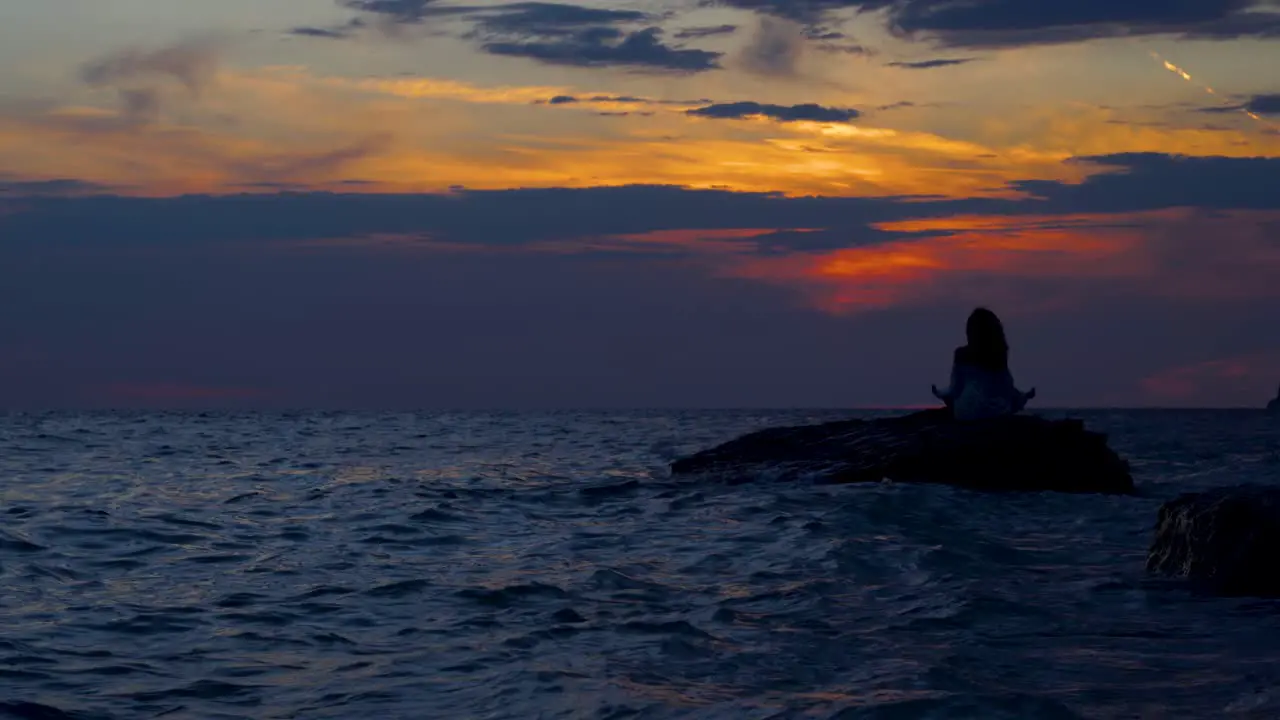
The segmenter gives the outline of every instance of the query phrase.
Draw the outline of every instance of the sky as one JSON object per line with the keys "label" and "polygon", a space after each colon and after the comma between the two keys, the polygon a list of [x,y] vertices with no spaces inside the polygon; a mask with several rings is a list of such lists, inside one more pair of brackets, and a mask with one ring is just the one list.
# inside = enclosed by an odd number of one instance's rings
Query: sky
{"label": "sky", "polygon": [[403,0],[0,0],[0,409],[131,408],[553,409],[557,408],[916,407],[931,405],[930,384],[944,385],[970,309],[990,306],[1006,323],[1014,376],[1041,407],[1259,407],[1276,394],[1280,368],[1280,0],[645,0],[579,3]]}

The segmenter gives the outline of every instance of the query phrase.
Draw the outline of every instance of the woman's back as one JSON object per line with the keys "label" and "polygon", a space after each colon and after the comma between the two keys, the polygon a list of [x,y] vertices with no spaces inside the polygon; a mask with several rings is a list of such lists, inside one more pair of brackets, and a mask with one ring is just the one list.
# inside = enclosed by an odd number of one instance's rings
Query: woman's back
{"label": "woman's back", "polygon": [[1007,367],[994,366],[981,362],[967,345],[956,349],[953,364],[952,398],[954,415],[958,419],[977,419],[1011,414],[1020,411],[1025,405],[1025,395],[1015,387],[1011,373]]}

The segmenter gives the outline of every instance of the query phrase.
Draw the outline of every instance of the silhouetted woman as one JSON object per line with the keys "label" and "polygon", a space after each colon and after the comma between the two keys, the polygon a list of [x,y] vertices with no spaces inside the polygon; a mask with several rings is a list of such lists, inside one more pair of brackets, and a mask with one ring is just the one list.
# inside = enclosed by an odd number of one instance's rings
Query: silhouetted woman
{"label": "silhouetted woman", "polygon": [[1016,388],[1008,366],[1008,346],[1001,322],[991,310],[979,307],[970,314],[966,326],[967,344],[955,350],[949,387],[943,392],[933,385],[933,393],[951,409],[956,420],[970,420],[1015,414],[1024,408],[1028,400],[1035,398],[1035,388],[1024,394]]}

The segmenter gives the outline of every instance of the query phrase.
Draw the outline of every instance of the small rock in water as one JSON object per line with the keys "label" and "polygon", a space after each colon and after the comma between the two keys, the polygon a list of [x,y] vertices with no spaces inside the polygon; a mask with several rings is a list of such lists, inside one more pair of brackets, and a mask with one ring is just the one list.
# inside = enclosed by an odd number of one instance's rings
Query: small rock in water
{"label": "small rock in water", "polygon": [[772,428],[755,432],[674,462],[671,467],[673,475],[710,475],[729,481],[764,477],[785,480],[809,479],[830,483],[893,481],[947,484],[979,490],[1010,490],[1126,494],[1135,492],[1128,464],[1107,446],[1105,435],[1085,430],[1080,420],[1050,420],[1025,414],[975,421],[956,422],[942,409],[873,420],[847,420],[807,426]]}
{"label": "small rock in water", "polygon": [[1280,553],[1280,488],[1248,484],[1182,495],[1164,504],[1159,510],[1154,539],[1148,553],[1147,567],[1149,571],[1187,579],[1217,593],[1238,596],[1280,597],[1280,571],[1275,562]]}

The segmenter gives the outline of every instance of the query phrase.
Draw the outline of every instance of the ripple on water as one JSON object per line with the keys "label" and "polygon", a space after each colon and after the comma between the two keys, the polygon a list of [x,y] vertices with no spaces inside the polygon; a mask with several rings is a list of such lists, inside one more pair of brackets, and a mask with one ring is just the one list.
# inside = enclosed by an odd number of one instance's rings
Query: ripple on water
{"label": "ripple on water", "polygon": [[819,487],[752,480],[733,486],[674,482],[661,471],[673,457],[764,425],[829,420],[839,414],[758,412],[568,413],[55,414],[0,418],[0,621],[0,717],[106,719],[143,717],[834,718],[996,718],[1273,717],[1280,694],[1280,604],[1193,596],[1175,583],[1146,581],[1141,561],[1160,499],[1207,483],[1280,478],[1280,424],[1233,413],[1104,413],[1090,416],[1133,461],[1148,497],[992,496],[924,486]]}

